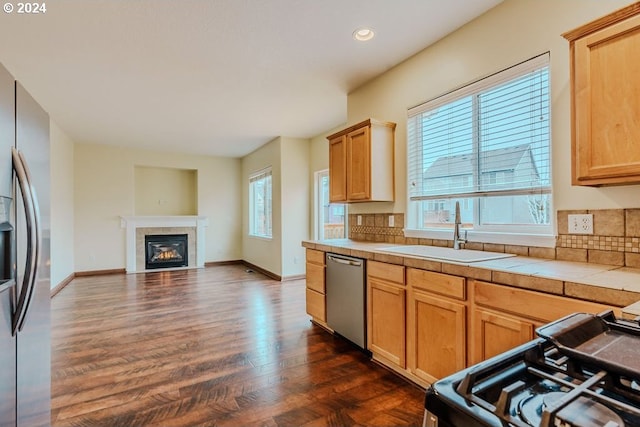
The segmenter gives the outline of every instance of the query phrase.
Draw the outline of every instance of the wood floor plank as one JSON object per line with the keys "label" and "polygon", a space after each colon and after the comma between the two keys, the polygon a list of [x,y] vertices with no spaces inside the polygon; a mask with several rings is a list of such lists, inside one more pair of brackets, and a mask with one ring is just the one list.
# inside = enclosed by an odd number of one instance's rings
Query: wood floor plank
{"label": "wood floor plank", "polygon": [[377,425],[418,426],[422,423],[424,391],[375,364],[351,344],[312,324],[305,312],[305,280],[277,282],[237,264],[200,269],[128,275],[114,275],[76,278],[52,299],[52,426],[58,427],[103,426],[135,427],[140,426],[324,426]]}

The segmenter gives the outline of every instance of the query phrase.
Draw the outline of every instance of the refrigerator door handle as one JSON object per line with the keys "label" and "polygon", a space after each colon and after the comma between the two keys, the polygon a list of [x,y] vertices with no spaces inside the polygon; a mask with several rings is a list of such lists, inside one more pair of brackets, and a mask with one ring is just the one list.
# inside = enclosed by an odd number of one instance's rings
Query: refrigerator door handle
{"label": "refrigerator door handle", "polygon": [[18,150],[12,147],[12,153],[13,165],[21,192],[23,200],[25,212],[27,240],[27,247],[24,276],[18,293],[18,289],[16,289],[15,298],[15,313],[12,320],[12,329],[14,334],[23,328],[35,287],[36,271],[40,255],[40,226],[38,217],[39,211],[32,184],[30,174],[23,156]]}

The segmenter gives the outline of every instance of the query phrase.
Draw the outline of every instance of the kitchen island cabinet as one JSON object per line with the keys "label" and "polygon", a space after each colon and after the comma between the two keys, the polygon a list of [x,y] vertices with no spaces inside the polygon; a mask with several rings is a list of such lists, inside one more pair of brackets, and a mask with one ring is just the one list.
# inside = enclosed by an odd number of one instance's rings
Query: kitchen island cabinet
{"label": "kitchen island cabinet", "polygon": [[367,266],[367,346],[375,358],[388,365],[402,369],[406,368],[406,295],[404,274],[405,270],[403,266],[392,265],[373,261],[368,261]]}
{"label": "kitchen island cabinet", "polygon": [[394,201],[394,137],[395,123],[378,121],[373,119],[369,119],[326,137],[329,141],[329,171],[330,201],[336,202]]}
{"label": "kitchen island cabinet", "polygon": [[407,283],[409,291],[408,324],[408,359],[409,371],[417,377],[430,383],[449,375],[466,367],[467,316],[466,289],[465,278],[439,273],[407,268]]}
{"label": "kitchen island cabinet", "polygon": [[640,82],[637,77],[640,73],[640,15],[640,2],[629,6],[563,34],[570,43],[571,67],[572,175],[572,184],[594,186],[620,184],[640,184],[640,151],[636,148],[640,137]]}

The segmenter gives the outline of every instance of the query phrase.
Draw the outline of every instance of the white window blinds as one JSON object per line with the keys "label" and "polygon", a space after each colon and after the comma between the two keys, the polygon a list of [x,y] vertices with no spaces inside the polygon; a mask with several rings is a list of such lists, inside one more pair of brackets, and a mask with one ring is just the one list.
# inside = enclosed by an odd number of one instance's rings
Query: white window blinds
{"label": "white window blinds", "polygon": [[549,54],[547,53],[446,94],[408,111],[408,191],[411,200],[453,199],[451,198],[544,194],[551,192],[549,84]]}

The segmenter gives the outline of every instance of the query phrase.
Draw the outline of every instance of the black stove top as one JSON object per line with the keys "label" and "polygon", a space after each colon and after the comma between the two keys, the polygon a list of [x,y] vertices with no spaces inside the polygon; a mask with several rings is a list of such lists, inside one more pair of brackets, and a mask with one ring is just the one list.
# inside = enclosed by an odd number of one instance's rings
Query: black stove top
{"label": "black stove top", "polygon": [[594,426],[619,427],[640,426],[640,371],[635,369],[640,360],[640,327],[636,324],[620,321],[609,312],[598,316],[578,313],[538,329],[538,339],[441,380],[428,389],[425,401],[425,427],[465,427],[488,426],[543,427]]}

